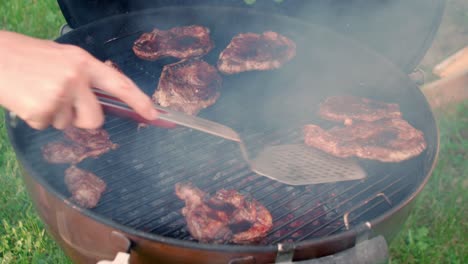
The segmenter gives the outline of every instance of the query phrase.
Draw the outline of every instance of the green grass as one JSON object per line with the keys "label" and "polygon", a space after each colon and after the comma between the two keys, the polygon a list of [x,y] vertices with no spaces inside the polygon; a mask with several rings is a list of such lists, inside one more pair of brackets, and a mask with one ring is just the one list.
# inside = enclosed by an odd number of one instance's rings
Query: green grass
{"label": "green grass", "polygon": [[0,3],[0,29],[14,31],[40,38],[54,38],[58,36],[60,26],[65,23],[65,21],[59,9],[56,1],[50,0],[2,0]]}
{"label": "green grass", "polygon": [[[0,116],[0,264],[15,263],[71,263],[57,245],[45,231],[42,223],[39,219],[26,192],[23,182],[19,175],[18,166],[14,154],[6,136],[3,112]],[[56,2],[52,0],[0,0],[0,29],[14,31],[36,37],[52,39],[58,36],[59,28],[65,22]]]}
{"label": "green grass", "polygon": [[[404,228],[391,245],[391,263],[468,263],[468,246],[467,213],[468,163],[464,161],[468,160],[468,103],[461,105],[456,113],[450,115],[441,113],[438,118],[441,134],[441,147],[438,164],[428,184],[421,194]],[[43,225],[36,214],[20,177],[18,167],[11,147],[6,137],[3,114],[0,114],[0,264],[9,263],[66,263],[70,262],[57,245],[43,229]],[[64,21],[55,1],[51,0],[28,1],[24,0],[0,0],[0,28],[14,31],[42,38],[55,38],[61,25]]]}
{"label": "green grass", "polygon": [[430,180],[427,185],[418,197],[415,207],[406,223],[405,227],[396,239],[392,242],[391,249],[392,264],[401,263],[468,263],[468,225],[466,220],[468,216],[468,190],[468,137],[468,102],[459,106],[456,114],[444,115],[439,115],[439,122],[441,141],[441,145],[438,164]]}
{"label": "green grass", "polygon": [[65,258],[64,254],[58,249],[55,243],[44,232],[43,225],[38,218],[32,206],[22,181],[20,177],[18,168],[13,151],[8,143],[5,131],[3,112],[0,116],[0,220],[0,263],[62,263]]}

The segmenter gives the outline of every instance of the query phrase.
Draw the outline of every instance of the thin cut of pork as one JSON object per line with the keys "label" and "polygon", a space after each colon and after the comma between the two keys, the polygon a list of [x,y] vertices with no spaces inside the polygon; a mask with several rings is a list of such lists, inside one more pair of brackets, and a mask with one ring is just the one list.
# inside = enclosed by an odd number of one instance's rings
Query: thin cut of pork
{"label": "thin cut of pork", "polygon": [[226,48],[221,53],[217,64],[219,71],[225,74],[234,74],[247,71],[261,71],[277,69],[296,56],[296,44],[288,38],[275,32],[268,31],[261,34],[249,33],[243,33],[234,37]]}
{"label": "thin cut of pork", "polygon": [[199,111],[212,105],[216,102],[220,95],[219,91],[222,84],[222,80],[216,68],[210,65],[206,62],[200,59],[191,59],[164,66],[157,89],[153,95],[153,101],[164,107],[166,107],[192,115],[196,115]]}
{"label": "thin cut of pork", "polygon": [[338,157],[356,157],[366,159],[377,160],[383,162],[400,162],[417,156],[425,150],[427,145],[422,132],[412,126],[405,120],[398,118],[392,119],[383,119],[372,122],[356,122],[347,126],[338,126],[334,127],[329,130],[325,130],[316,125],[311,124],[304,126],[304,139],[306,145],[319,149],[325,152]]}
{"label": "thin cut of pork", "polygon": [[210,37],[210,30],[205,27],[197,25],[175,27],[168,30],[161,30],[156,28],[152,31],[148,33],[143,33],[135,42],[133,48],[134,53],[141,59],[153,61],[166,57],[172,57],[182,59],[186,59],[194,57],[200,57],[206,54],[213,49],[214,44]]}
{"label": "thin cut of pork", "polygon": [[190,183],[178,183],[175,187],[176,195],[185,202],[185,207],[181,210],[184,216],[190,233],[194,238],[201,242],[208,243],[223,243],[250,244],[260,241],[268,232],[272,227],[272,217],[268,210],[259,202],[251,197],[247,197],[233,190],[222,189],[210,196]]}

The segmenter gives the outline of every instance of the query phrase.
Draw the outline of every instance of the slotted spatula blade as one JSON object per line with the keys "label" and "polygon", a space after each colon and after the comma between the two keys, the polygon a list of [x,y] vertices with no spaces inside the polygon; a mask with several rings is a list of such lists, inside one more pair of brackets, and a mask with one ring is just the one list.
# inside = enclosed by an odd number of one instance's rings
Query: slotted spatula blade
{"label": "slotted spatula blade", "polygon": [[251,163],[252,169],[256,173],[289,185],[302,185],[355,180],[366,178],[366,173],[355,161],[335,157],[308,146],[296,144],[292,145],[280,145],[267,147],[260,152]]}
{"label": "slotted spatula blade", "polygon": [[[353,180],[361,179],[366,176],[364,170],[355,162],[334,157],[307,146],[303,145],[287,145],[271,146],[266,148],[253,160],[249,158],[247,149],[238,133],[230,127],[208,120],[155,105],[154,107],[159,111],[159,119],[177,124],[229,140],[233,141],[238,143],[241,150],[242,156],[254,172],[280,182],[292,185],[302,185]],[[125,104],[109,94],[98,90],[94,90],[101,104],[109,110],[120,115],[136,119],[152,125],[155,124],[153,121],[145,120],[140,117],[130,108]]]}

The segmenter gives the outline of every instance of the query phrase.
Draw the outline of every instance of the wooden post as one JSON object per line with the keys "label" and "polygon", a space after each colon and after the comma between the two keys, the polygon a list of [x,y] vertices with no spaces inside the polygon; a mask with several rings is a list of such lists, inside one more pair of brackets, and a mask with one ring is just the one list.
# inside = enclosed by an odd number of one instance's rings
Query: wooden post
{"label": "wooden post", "polygon": [[427,98],[432,108],[440,108],[452,104],[460,103],[468,99],[468,46],[443,61],[439,64],[435,66],[433,71],[437,76],[441,77],[441,79],[425,85],[421,89]]}

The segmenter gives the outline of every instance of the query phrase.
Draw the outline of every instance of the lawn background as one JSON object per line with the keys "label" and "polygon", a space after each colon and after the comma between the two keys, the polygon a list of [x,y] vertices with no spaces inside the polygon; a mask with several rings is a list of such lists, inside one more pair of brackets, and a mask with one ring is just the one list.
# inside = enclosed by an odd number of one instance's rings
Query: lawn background
{"label": "lawn background", "polygon": [[[428,184],[418,198],[416,205],[403,229],[390,246],[391,264],[402,263],[468,263],[468,227],[467,222],[468,174],[468,103],[464,103],[436,113],[441,133],[441,146],[438,164]],[[45,231],[33,208],[22,181],[14,155],[6,136],[3,112],[0,118],[0,263],[71,263]],[[10,30],[37,37],[52,39],[58,37],[58,31],[64,20],[55,0],[0,0],[0,29]],[[421,69],[430,70],[437,63],[468,43],[468,0],[448,0],[446,12],[442,25],[434,44],[420,65]]]}

